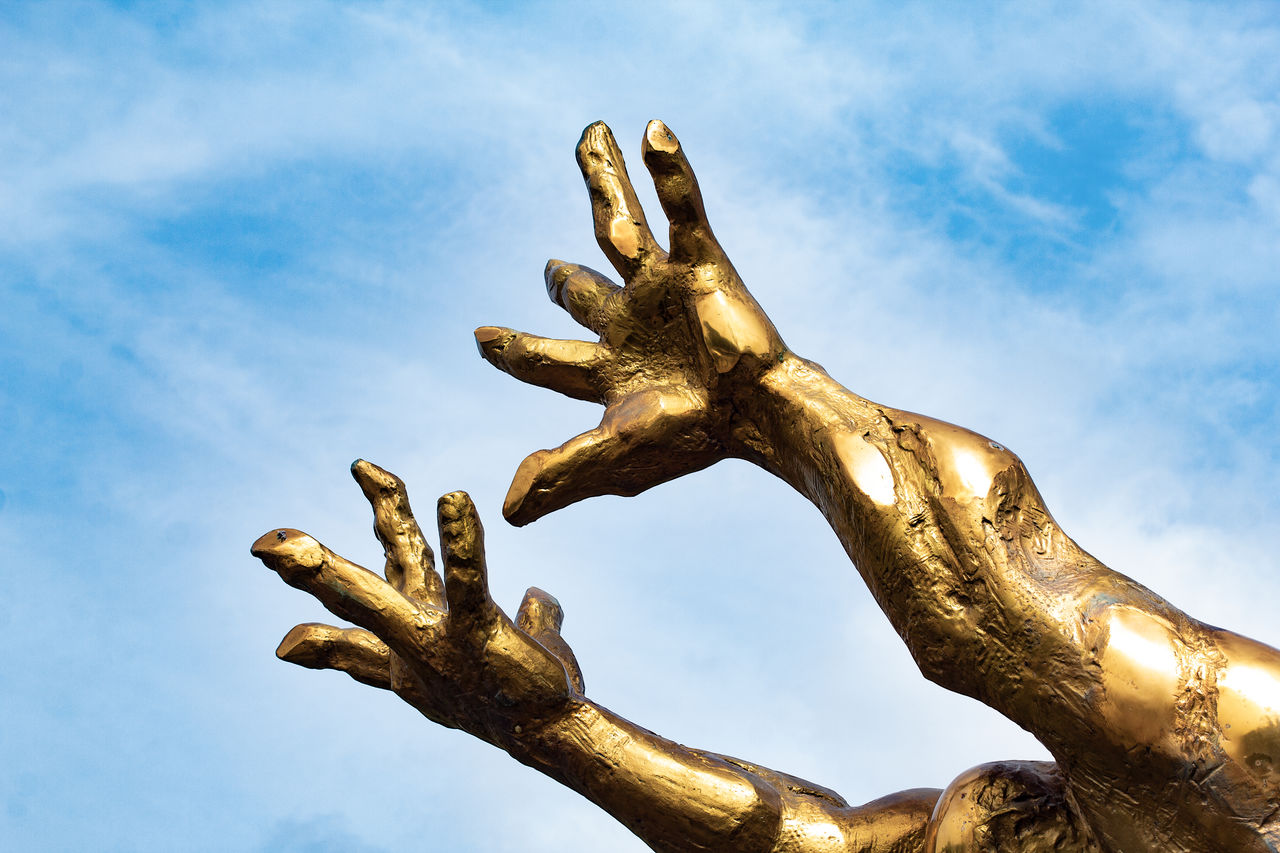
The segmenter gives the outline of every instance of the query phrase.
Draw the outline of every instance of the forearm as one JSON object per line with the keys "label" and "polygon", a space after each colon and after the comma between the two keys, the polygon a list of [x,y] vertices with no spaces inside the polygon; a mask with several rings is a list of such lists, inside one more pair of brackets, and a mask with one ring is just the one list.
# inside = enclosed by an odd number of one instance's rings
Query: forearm
{"label": "forearm", "polygon": [[742,402],[744,428],[735,436],[734,449],[793,486],[823,513],[876,598],[897,627],[915,593],[926,585],[935,589],[920,602],[926,605],[937,597],[939,583],[951,583],[965,573],[955,546],[966,524],[981,531],[984,517],[996,521],[997,510],[987,506],[988,489],[969,488],[966,496],[946,487],[933,436],[939,426],[982,442],[987,440],[955,427],[876,404],[843,387],[816,364],[788,353],[778,365],[765,373]]}
{"label": "forearm", "polygon": [[[1057,528],[1019,459],[998,444],[954,425],[872,403],[842,387],[816,365],[789,354],[765,375],[747,402],[738,450],[795,487],[823,512],[876,599],[907,644],[924,675],[946,687],[979,699],[1024,724],[1038,713],[1039,695],[1025,685],[1086,676],[1071,633],[1083,596],[1100,575],[1119,578],[1082,551]],[[1034,679],[1021,678],[1029,666],[1039,668]]]}
{"label": "forearm", "polygon": [[781,811],[778,792],[743,770],[716,757],[705,755],[656,735],[587,700],[574,699],[565,713],[532,729],[516,733],[509,744],[503,744],[514,758],[552,777],[596,803],[658,851],[772,851]]}
{"label": "forearm", "polygon": [[515,736],[507,747],[511,755],[587,797],[616,818],[656,851],[724,851],[728,853],[855,853],[891,853],[914,849],[912,839],[921,838],[936,791],[914,792],[878,803],[875,808],[851,809],[838,795],[821,787],[735,759],[691,749],[650,732],[587,700],[575,700],[564,716]]}

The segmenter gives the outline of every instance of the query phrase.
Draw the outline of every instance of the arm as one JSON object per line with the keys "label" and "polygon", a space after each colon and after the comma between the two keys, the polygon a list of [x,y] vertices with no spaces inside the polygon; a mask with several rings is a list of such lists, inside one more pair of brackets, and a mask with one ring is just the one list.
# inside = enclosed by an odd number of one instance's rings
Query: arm
{"label": "arm", "polygon": [[[601,425],[556,448],[533,453],[518,468],[503,508],[508,520],[520,525],[593,494],[633,494],[730,456],[751,460],[787,481],[820,508],[926,678],[993,707],[1035,735],[1052,752],[1089,824],[1115,849],[1256,849],[1258,833],[1280,839],[1280,788],[1271,769],[1280,746],[1280,652],[1195,621],[1143,586],[1099,563],[1058,528],[1020,460],[1002,446],[965,429],[871,402],[833,381],[821,367],[791,353],[749,293],[712,233],[692,171],[671,131],[655,120],[647,129],[642,153],[670,226],[670,252],[661,250],[645,222],[611,133],[600,123],[585,130],[577,154],[591,197],[597,241],[626,284],[620,288],[592,270],[552,260],[546,271],[548,294],[599,337],[597,342],[555,341],[490,326],[475,331],[483,357],[519,379],[605,404]],[[1180,803],[1166,816],[1144,808],[1157,803]]]}
{"label": "arm", "polygon": [[579,665],[559,632],[563,614],[556,600],[538,589],[529,589],[513,623],[489,597],[481,523],[469,498],[459,491],[440,498],[438,514],[444,567],[443,579],[435,572],[433,555],[414,518],[402,480],[361,460],[351,469],[374,509],[375,529],[386,554],[385,580],[335,554],[308,535],[292,529],[270,530],[251,550],[288,583],[312,594],[336,615],[358,624],[359,629],[310,624],[292,628],[276,653],[283,659],[306,667],[340,669],[362,683],[391,690],[434,722],[471,733],[580,793],[616,817],[654,849],[668,851],[900,851],[918,849],[938,791],[912,791],[855,809],[826,789],[736,760],[691,749],[651,733],[585,698]]}
{"label": "arm", "polygon": [[[673,134],[656,120],[647,127],[642,153],[670,225],[670,253],[659,248],[640,209],[613,137],[601,123],[585,130],[577,157],[591,196],[597,241],[626,284],[621,289],[587,268],[552,260],[545,271],[549,295],[600,338],[597,342],[551,340],[492,326],[475,332],[483,357],[517,378],[605,404],[601,425],[553,449],[537,451],[522,462],[503,507],[508,520],[521,525],[584,497],[605,493],[632,494],[728,457],[745,458],[763,466],[796,487],[823,511],[872,591],[929,678],[995,706],[1026,726],[1037,713],[1036,697],[1009,694],[1008,687],[1025,684],[992,667],[954,666],[956,658],[971,663],[997,653],[1013,661],[1026,659],[1025,632],[1000,630],[1030,617],[1046,627],[1059,613],[1063,590],[1071,600],[1088,595],[1086,587],[1107,572],[1058,531],[1020,462],[1004,448],[966,430],[872,403],[836,383],[818,366],[792,353],[748,291],[711,231],[693,171]],[[1052,597],[1027,570],[1029,555],[1058,569]],[[1139,589],[1122,579],[1113,585],[1126,595]]]}

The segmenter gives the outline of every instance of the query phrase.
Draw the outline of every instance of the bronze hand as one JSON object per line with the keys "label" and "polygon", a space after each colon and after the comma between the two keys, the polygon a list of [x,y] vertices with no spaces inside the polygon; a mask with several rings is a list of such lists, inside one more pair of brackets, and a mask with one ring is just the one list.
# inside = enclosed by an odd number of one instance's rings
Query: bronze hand
{"label": "bronze hand", "polygon": [[286,635],[276,653],[284,660],[310,668],[343,670],[360,682],[391,690],[436,723],[464,730],[498,746],[509,746],[521,730],[563,713],[571,696],[580,694],[583,682],[574,656],[558,633],[563,613],[554,598],[534,587],[526,593],[514,624],[489,597],[481,522],[469,497],[461,491],[442,496],[437,507],[444,566],[443,581],[434,568],[434,557],[412,513],[402,480],[370,463],[357,460],[351,471],[374,509],[375,531],[386,553],[385,580],[331,552],[309,535],[290,529],[271,530],[254,543],[252,552],[290,584],[313,595],[335,614],[362,627],[342,628],[320,624],[299,624]]}
{"label": "bronze hand", "polygon": [[590,193],[597,241],[625,284],[620,288],[595,270],[553,259],[546,265],[545,276],[549,296],[580,323],[600,336],[598,342],[554,340],[496,327],[480,327],[475,334],[481,353],[491,363],[519,379],[606,406],[600,425],[554,449],[535,452],[519,466],[504,505],[504,516],[520,526],[583,498],[603,494],[633,495],[676,476],[705,467],[732,453],[737,397],[786,350],[780,336],[746,289],[711,232],[696,179],[678,141],[661,121],[652,121],[646,131],[642,154],[670,224],[670,253],[660,247],[648,227],[611,131],[600,122],[585,129],[576,154]]}

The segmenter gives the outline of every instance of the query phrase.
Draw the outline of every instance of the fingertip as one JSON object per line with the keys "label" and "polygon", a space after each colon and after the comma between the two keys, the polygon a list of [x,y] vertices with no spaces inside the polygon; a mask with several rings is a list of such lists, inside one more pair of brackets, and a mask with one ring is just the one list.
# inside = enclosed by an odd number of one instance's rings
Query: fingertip
{"label": "fingertip", "polygon": [[365,460],[359,458],[352,462],[350,469],[352,476],[361,487],[363,491],[367,491],[374,483],[376,473],[387,473]]}
{"label": "fingertip", "polygon": [[580,158],[587,152],[595,148],[602,142],[612,138],[611,130],[603,120],[597,120],[584,128],[577,146],[577,152]]}
{"label": "fingertip", "polygon": [[477,342],[481,344],[487,344],[501,337],[504,333],[510,331],[502,327],[482,326],[476,328],[473,333]]}
{"label": "fingertip", "polygon": [[532,586],[526,589],[525,598],[540,601],[549,602],[558,607],[558,601],[548,592],[536,586]]}
{"label": "fingertip", "polygon": [[264,560],[270,558],[301,554],[317,548],[320,544],[307,534],[293,528],[280,528],[265,533],[255,541],[251,547],[251,555]]}
{"label": "fingertip", "polygon": [[298,530],[282,528],[267,533],[258,539],[251,548],[251,554],[261,560],[263,564],[291,585],[300,586],[323,569],[327,561],[326,550],[317,540]]}
{"label": "fingertip", "polygon": [[440,521],[455,521],[476,513],[473,501],[465,491],[458,490],[443,495],[438,499],[437,508]]}
{"label": "fingertip", "polygon": [[398,487],[403,489],[403,482],[397,476],[375,464],[363,459],[358,459],[352,463],[351,470],[353,477],[367,495],[371,496],[373,492],[380,491],[394,490]]}
{"label": "fingertip", "polygon": [[554,303],[561,304],[564,285],[570,271],[567,263],[558,259],[549,259],[544,269],[544,280],[548,295]]}
{"label": "fingertip", "polygon": [[673,154],[679,151],[680,144],[677,138],[661,120],[655,119],[649,122],[646,129],[643,148],[646,155],[651,151],[667,154]]}
{"label": "fingertip", "polygon": [[504,327],[482,326],[475,329],[473,333],[479,353],[487,360],[491,360],[514,336],[513,331]]}
{"label": "fingertip", "polygon": [[308,656],[309,636],[310,632],[307,625],[297,625],[290,630],[280,642],[275,652],[277,658],[283,661],[294,663],[300,663],[303,658]]}
{"label": "fingertip", "polygon": [[445,553],[446,561],[453,559],[469,560],[482,559],[483,551],[483,529],[478,512],[472,499],[465,491],[454,491],[440,497],[437,504],[437,516],[442,548]]}
{"label": "fingertip", "polygon": [[504,499],[502,511],[504,519],[514,527],[524,527],[529,522],[521,518],[521,505],[523,501],[523,495],[518,493],[516,485],[513,483]]}
{"label": "fingertip", "polygon": [[519,527],[524,526],[540,517],[528,499],[542,467],[542,461],[546,455],[546,451],[537,451],[522,461],[514,475],[503,503],[503,516],[511,525]]}
{"label": "fingertip", "polygon": [[523,620],[521,627],[526,628],[532,627],[540,629],[549,629],[558,631],[563,623],[563,608],[555,597],[538,587],[529,587],[526,592],[520,610],[520,614]]}

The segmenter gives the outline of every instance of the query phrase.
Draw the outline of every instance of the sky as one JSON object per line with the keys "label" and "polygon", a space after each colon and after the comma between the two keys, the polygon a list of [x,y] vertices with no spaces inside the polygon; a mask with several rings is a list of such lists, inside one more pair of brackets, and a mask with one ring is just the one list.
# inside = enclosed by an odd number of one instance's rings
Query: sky
{"label": "sky", "polygon": [[615,130],[654,223],[662,219],[637,155],[646,121],[660,117],[682,138],[722,245],[789,345],[864,397],[975,428],[1020,454],[1061,526],[1087,550],[1199,618],[1278,646],[1280,471],[1280,11],[1246,3],[708,3],[7,3],[0,7],[0,621],[8,647],[0,662],[0,837],[24,851],[638,851],[646,848],[602,812],[491,747],[430,723],[386,692],[276,661],[272,651],[291,625],[327,615],[248,555],[249,544],[271,527],[297,527],[368,567],[382,562],[349,462],[363,457],[403,476],[425,519],[439,493],[468,489],[487,522],[492,590],[510,613],[531,584],[558,596],[591,699],[669,738],[809,778],[859,803],[906,787],[940,786],[974,763],[1047,755],[1031,737],[989,709],[924,682],[814,507],[757,468],[730,461],[632,498],[593,498],[518,530],[501,520],[501,501],[519,460],[596,424],[596,407],[514,382],[479,359],[470,330],[491,323],[564,338],[579,331],[545,296],[540,272],[550,256],[605,269],[573,153],[581,128],[601,118]]}

